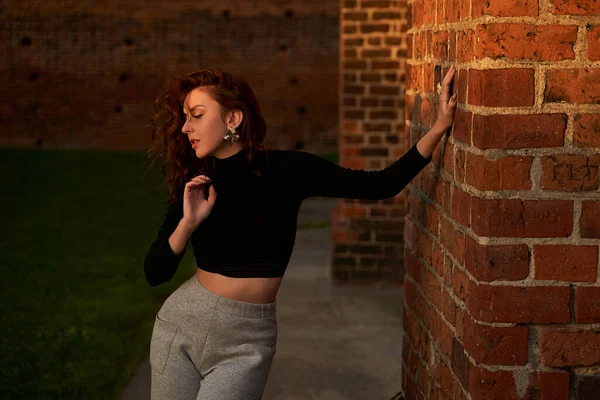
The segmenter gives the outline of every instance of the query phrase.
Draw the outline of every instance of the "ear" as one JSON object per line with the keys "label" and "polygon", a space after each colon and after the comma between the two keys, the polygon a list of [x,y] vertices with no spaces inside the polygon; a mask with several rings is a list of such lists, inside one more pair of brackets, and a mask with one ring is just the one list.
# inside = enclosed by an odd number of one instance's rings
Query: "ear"
{"label": "ear", "polygon": [[241,123],[243,119],[243,115],[242,111],[238,109],[233,109],[230,113],[228,122],[235,128],[237,128]]}

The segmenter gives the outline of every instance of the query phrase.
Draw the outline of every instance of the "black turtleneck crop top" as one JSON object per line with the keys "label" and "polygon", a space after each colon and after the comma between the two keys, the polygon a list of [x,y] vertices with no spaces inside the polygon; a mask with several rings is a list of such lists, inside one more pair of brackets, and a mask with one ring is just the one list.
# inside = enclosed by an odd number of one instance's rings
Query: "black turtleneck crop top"
{"label": "black turtleneck crop top", "polygon": [[[418,151],[415,144],[410,150],[387,168],[377,171],[356,170],[344,168],[310,153],[292,150],[268,150],[268,154],[259,153],[252,159],[252,166],[247,158],[246,149],[224,159],[215,159],[215,173],[210,177],[217,193],[217,199],[210,214],[192,234],[191,239],[197,268],[235,278],[254,277],[283,277],[291,256],[295,240],[299,208],[304,199],[313,196],[374,200],[386,199],[397,195],[431,161],[431,157],[426,159]],[[176,203],[168,203],[163,225],[158,229],[158,237],[151,245],[144,262],[145,277],[152,287],[168,281],[173,277],[186,250],[176,256],[168,241],[183,216],[183,201],[181,197]],[[253,175],[250,167],[255,167],[255,162],[262,173],[261,177]]]}

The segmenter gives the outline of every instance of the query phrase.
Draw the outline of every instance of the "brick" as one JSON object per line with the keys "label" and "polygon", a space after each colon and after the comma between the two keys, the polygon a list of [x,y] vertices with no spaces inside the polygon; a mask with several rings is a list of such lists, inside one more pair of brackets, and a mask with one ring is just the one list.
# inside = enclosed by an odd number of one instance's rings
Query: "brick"
{"label": "brick", "polygon": [[441,223],[440,237],[442,245],[457,259],[459,263],[463,264],[465,257],[465,234],[456,230],[448,218],[442,217],[440,221]]}
{"label": "brick", "polygon": [[540,280],[553,280],[571,282],[595,282],[597,276],[598,254],[598,246],[556,245],[534,245],[535,275],[535,279]]}
{"label": "brick", "polygon": [[458,31],[456,41],[456,56],[458,62],[469,62],[475,59],[476,53],[476,35],[474,30],[470,29],[464,31]]}
{"label": "brick", "polygon": [[539,345],[540,349],[541,361],[544,365],[552,367],[583,366],[589,366],[600,363],[600,331],[593,329],[563,328],[541,328]]}
{"label": "brick", "polygon": [[461,301],[465,302],[469,299],[471,287],[473,286],[470,280],[466,274],[458,268],[452,268],[452,287],[454,295]]}
{"label": "brick", "polygon": [[516,245],[483,245],[478,243],[467,235],[466,240],[466,246],[465,267],[477,280],[484,281],[509,280],[509,281],[526,279],[529,274],[529,251],[528,246],[524,244]]}
{"label": "brick", "polygon": [[454,188],[452,192],[452,202],[451,211],[450,215],[459,223],[466,227],[470,227],[471,203],[471,196],[469,193],[465,192],[458,188]]}
{"label": "brick", "polygon": [[[403,36],[387,36],[385,37],[384,38],[384,44],[387,46],[401,46],[403,42]],[[410,43],[410,37],[412,37],[412,33],[407,39],[407,43]],[[411,52],[406,52],[408,53],[404,56],[408,56]]]}
{"label": "brick", "polygon": [[346,94],[355,94],[359,95],[364,94],[365,90],[366,89],[362,86],[356,86],[348,85],[344,85],[343,89],[343,93]]}
{"label": "brick", "polygon": [[364,60],[358,60],[356,61],[344,61],[343,64],[343,68],[346,70],[366,70],[367,68],[367,62]]}
{"label": "brick", "polygon": [[453,137],[458,140],[470,145],[471,143],[471,135],[473,114],[470,112],[464,111],[458,108],[455,113],[455,119],[452,132]]}
{"label": "brick", "polygon": [[583,238],[600,238],[600,201],[582,201],[582,213],[580,219],[580,236]]}
{"label": "brick", "polygon": [[598,393],[600,393],[600,376],[596,373],[590,374],[592,375],[584,374],[575,376],[573,393],[574,397],[572,398],[579,400],[596,400],[598,397]]}
{"label": "brick", "polygon": [[445,17],[445,21],[452,22],[456,22],[469,19],[470,9],[470,1],[466,0],[445,0],[445,9],[446,13]]}
{"label": "brick", "polygon": [[454,336],[452,339],[452,350],[451,365],[453,370],[459,381],[464,388],[468,387],[469,375],[471,365],[469,359],[465,353],[464,348],[461,342]]}
{"label": "brick", "polygon": [[535,371],[529,375],[529,383],[522,400],[569,400],[570,375],[569,372],[565,371]]}
{"label": "brick", "polygon": [[516,2],[494,1],[478,2],[473,2],[472,9],[472,17],[477,18],[486,15],[498,17],[506,17],[527,16],[534,17],[538,16],[538,0],[524,0]]}
{"label": "brick", "polygon": [[574,46],[577,39],[578,25],[545,25],[513,24],[491,23],[477,26],[476,48],[475,52],[478,59],[490,58],[499,59],[542,61],[559,61],[571,59],[575,59]]}
{"label": "brick", "polygon": [[451,295],[443,289],[441,297],[442,301],[441,311],[442,311],[444,316],[449,323],[453,326],[455,326],[456,322],[457,307],[456,303]]}
{"label": "brick", "polygon": [[472,399],[483,400],[494,400],[498,399],[507,400],[517,400],[518,398],[516,393],[514,376],[512,371],[490,371],[478,366],[471,365],[469,375],[469,381],[468,390]]}
{"label": "brick", "polygon": [[521,107],[534,105],[535,83],[534,70],[531,68],[507,68],[505,69],[497,69],[483,70],[469,69],[469,75],[468,96],[469,104],[493,107]]}
{"label": "brick", "polygon": [[597,16],[600,12],[600,3],[596,1],[584,0],[553,0],[551,4],[553,5],[551,12],[558,15],[582,15]]}
{"label": "brick", "polygon": [[429,63],[427,63],[423,65],[423,74],[424,82],[423,91],[429,92],[433,92],[434,88],[434,77],[435,73],[434,72],[437,66],[434,66],[436,65]]}
{"label": "brick", "polygon": [[364,40],[363,38],[346,38],[345,40],[344,38],[343,45],[345,47],[359,47],[363,46]]}
{"label": "brick", "polygon": [[501,157],[495,160],[490,160],[483,156],[467,153],[466,162],[466,183],[475,187],[481,190],[489,190],[493,191],[502,190],[530,190],[532,183],[530,179],[530,170],[533,158],[525,156],[513,156]]}
{"label": "brick", "polygon": [[360,32],[364,34],[375,33],[377,32],[386,33],[390,30],[390,25],[388,24],[361,24],[360,27]]}
{"label": "brick", "polygon": [[440,31],[433,33],[432,54],[433,58],[439,60],[446,60],[448,56],[448,31]]}
{"label": "brick", "polygon": [[473,121],[473,144],[480,149],[500,148],[507,149],[553,147],[560,147],[564,145],[564,137],[566,129],[567,119],[566,114],[537,114],[533,115],[475,115]]}
{"label": "brick", "polygon": [[439,236],[439,230],[440,216],[438,211],[433,205],[428,203],[426,206],[425,215],[425,219],[424,224],[426,229],[431,232],[435,236]]}
{"label": "brick", "polygon": [[573,104],[600,104],[600,68],[586,68],[584,69],[550,69],[547,74],[547,83],[544,95],[545,97],[544,102],[565,102]]}
{"label": "brick", "polygon": [[362,49],[361,54],[361,58],[369,58],[367,59],[376,58],[387,58],[391,57],[391,49],[379,49],[375,50],[371,49]]}
{"label": "brick", "polygon": [[370,94],[375,95],[396,95],[396,96],[400,94],[400,87],[398,86],[384,86],[372,85],[370,88]]}
{"label": "brick", "polygon": [[574,303],[575,323],[600,323],[600,287],[587,287],[576,286],[574,290],[575,301]]}
{"label": "brick", "polygon": [[367,21],[368,19],[368,13],[366,12],[345,12],[343,13],[342,14],[342,21]]}
{"label": "brick", "polygon": [[514,237],[567,237],[571,234],[573,227],[573,202],[568,200],[552,200],[486,199],[472,197],[471,224],[473,231],[481,236]]}
{"label": "brick", "polygon": [[440,360],[435,371],[435,379],[441,387],[442,391],[446,397],[450,397],[452,395],[454,378],[453,378],[451,370],[444,361]]}
{"label": "brick", "polygon": [[461,149],[457,149],[455,153],[454,177],[454,178],[457,183],[464,183],[465,177],[466,152]]}
{"label": "brick", "polygon": [[420,124],[424,126],[427,129],[432,126],[434,121],[434,117],[432,113],[432,106],[429,100],[425,98],[421,101],[420,108],[420,115],[419,120]]}
{"label": "brick", "polygon": [[487,322],[528,323],[568,323],[570,314],[569,307],[570,291],[569,287],[529,287],[493,286],[481,284],[472,289],[466,302],[470,314],[476,319]]}
{"label": "brick", "polygon": [[574,118],[573,124],[574,132],[574,142],[575,146],[584,147],[600,147],[600,114],[577,114]]}
{"label": "brick", "polygon": [[377,21],[380,20],[394,20],[394,22],[401,19],[403,15],[399,12],[395,12],[389,11],[385,12],[381,12],[375,11],[377,12],[373,12],[373,20]]}
{"label": "brick", "polygon": [[391,6],[391,1],[389,0],[363,0],[361,3],[361,8],[365,9],[370,8],[390,8]]}
{"label": "brick", "polygon": [[560,154],[553,154],[553,155],[541,157],[542,171],[542,175],[540,185],[542,189],[574,192],[595,190],[598,189],[598,182],[600,162],[600,155],[588,156],[582,155]]}
{"label": "brick", "polygon": [[400,68],[400,63],[397,61],[372,61],[371,65],[371,69],[374,70],[384,69],[397,70]]}
{"label": "brick", "polygon": [[439,203],[442,208],[444,212],[449,213],[450,211],[450,200],[451,196],[450,189],[450,183],[443,179],[439,179],[435,184],[434,189],[434,199]]}
{"label": "brick", "polygon": [[421,256],[428,265],[432,265],[432,243],[431,239],[427,236],[423,234],[418,236],[417,243],[417,255]]}
{"label": "brick", "polygon": [[458,93],[457,102],[464,105],[467,101],[468,88],[469,76],[469,71],[465,69],[459,69],[457,72],[456,79],[453,92]]}
{"label": "brick", "polygon": [[464,333],[463,340],[465,349],[476,362],[481,363],[499,365],[525,365],[527,361],[528,328],[522,326],[504,327],[497,327],[481,324],[474,320],[467,314],[465,314],[464,325]]}
{"label": "brick", "polygon": [[587,56],[590,61],[596,61],[600,60],[600,26],[589,27],[588,38],[588,52]]}

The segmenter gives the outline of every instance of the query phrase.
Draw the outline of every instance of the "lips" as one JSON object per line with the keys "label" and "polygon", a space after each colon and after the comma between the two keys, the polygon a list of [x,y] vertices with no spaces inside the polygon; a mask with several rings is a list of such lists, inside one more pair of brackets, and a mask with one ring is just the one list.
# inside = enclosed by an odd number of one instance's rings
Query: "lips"
{"label": "lips", "polygon": [[191,139],[193,140],[190,140],[191,145],[193,145],[198,142],[200,141],[196,139]]}

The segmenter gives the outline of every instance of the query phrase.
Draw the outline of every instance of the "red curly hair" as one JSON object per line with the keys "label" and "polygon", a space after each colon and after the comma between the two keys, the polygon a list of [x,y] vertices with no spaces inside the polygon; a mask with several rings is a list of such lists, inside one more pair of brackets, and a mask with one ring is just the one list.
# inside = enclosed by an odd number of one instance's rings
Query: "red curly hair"
{"label": "red curly hair", "polygon": [[[170,202],[176,202],[182,194],[186,183],[192,178],[200,174],[209,174],[214,171],[214,156],[198,158],[190,145],[189,140],[181,131],[186,118],[183,112],[183,103],[188,93],[197,87],[206,87],[209,95],[221,105],[221,116],[234,109],[242,110],[243,118],[237,132],[242,145],[247,148],[249,162],[260,151],[267,152],[267,147],[263,142],[266,135],[266,123],[261,113],[259,104],[253,91],[245,80],[216,68],[207,68],[184,76],[180,75],[168,79],[164,82],[154,103],[155,112],[151,119],[153,146],[147,151],[145,162],[152,158],[149,169],[160,163],[161,173],[164,175]],[[260,171],[252,171],[256,175],[260,175]]]}

